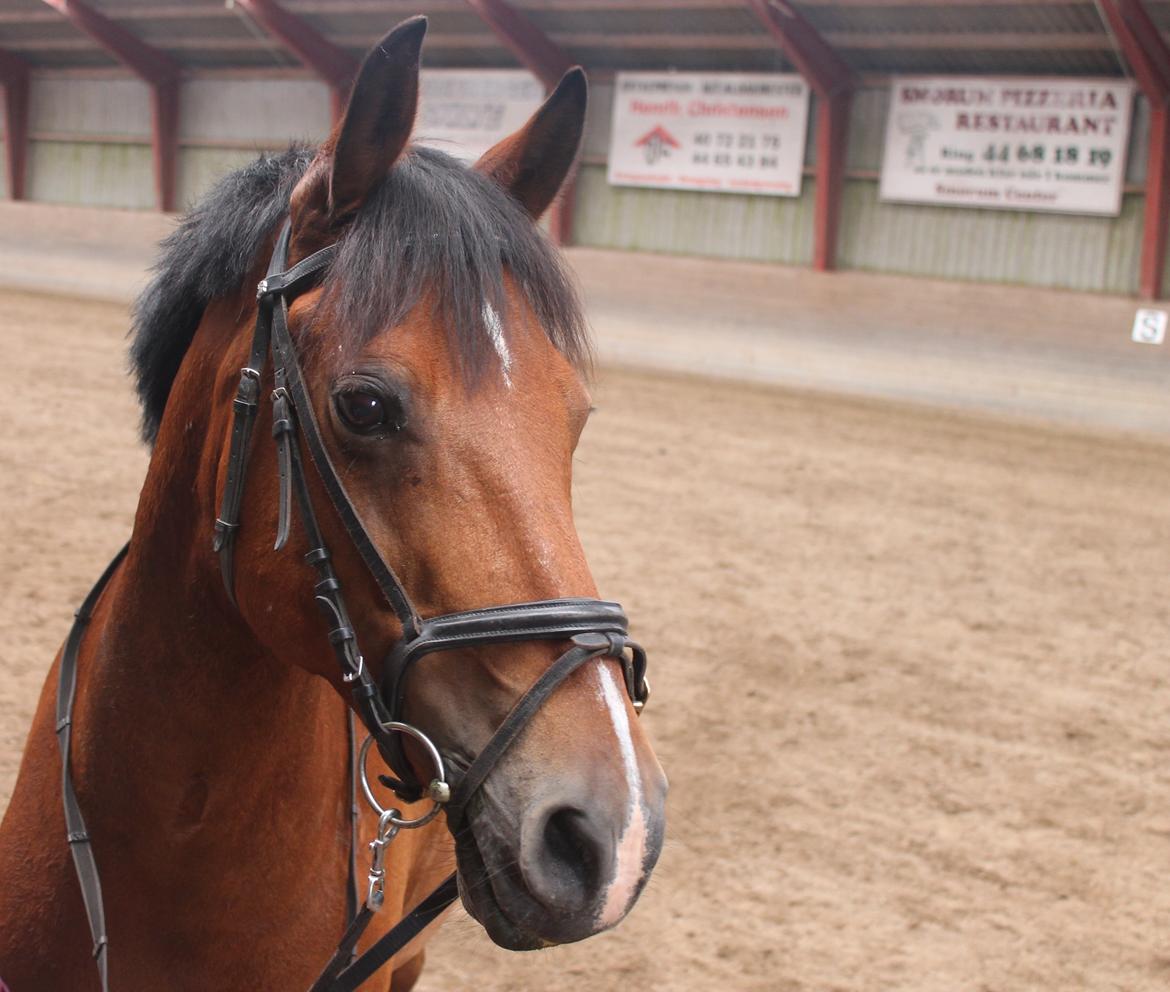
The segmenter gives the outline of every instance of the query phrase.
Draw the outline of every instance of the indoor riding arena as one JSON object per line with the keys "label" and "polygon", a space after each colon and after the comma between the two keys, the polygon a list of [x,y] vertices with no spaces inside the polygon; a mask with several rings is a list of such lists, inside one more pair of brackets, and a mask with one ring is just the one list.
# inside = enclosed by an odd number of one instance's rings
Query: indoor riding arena
{"label": "indoor riding arena", "polygon": [[[133,302],[150,278],[160,242],[224,175],[296,143],[317,144],[342,122],[363,54],[405,17],[428,15],[414,141],[471,164],[526,123],[573,65],[587,72],[590,100],[576,162],[539,225],[568,261],[593,336],[592,413],[572,460],[572,513],[599,595],[621,603],[647,656],[652,695],[637,722],[670,780],[661,855],[637,903],[613,930],[529,954],[503,949],[459,902],[433,930],[418,992],[720,990],[724,992],[1128,990],[1170,989],[1170,301],[1170,3],[1162,0],[212,0],[1,0],[0,29],[5,199],[0,200],[0,811],[10,804],[40,694],[83,598],[131,531],[150,458],[127,356]],[[107,908],[111,990],[201,988],[201,947],[181,948],[186,970],[118,985],[133,944],[113,902]],[[230,941],[246,948],[289,893],[277,885],[249,894]],[[2,931],[91,952],[87,927],[45,935],[0,914]],[[170,666],[201,623],[194,592],[156,666]],[[98,977],[18,985],[0,952],[0,989],[99,990]],[[522,404],[522,349],[493,338],[513,401]],[[18,860],[66,849],[65,820],[58,818]],[[105,888],[115,894],[134,870],[113,878],[97,827],[89,841]],[[290,564],[288,580],[316,624],[308,567]],[[81,776],[107,745],[78,735],[72,765]],[[190,556],[212,561],[213,505]],[[292,803],[272,816],[311,829],[321,818]],[[353,854],[362,893],[371,859],[364,838]],[[345,892],[345,872],[310,883],[331,894]],[[59,789],[61,760],[46,742],[46,774]],[[312,956],[306,989],[342,935]],[[269,767],[293,784],[299,772],[274,755]],[[263,421],[251,445],[273,444]]]}

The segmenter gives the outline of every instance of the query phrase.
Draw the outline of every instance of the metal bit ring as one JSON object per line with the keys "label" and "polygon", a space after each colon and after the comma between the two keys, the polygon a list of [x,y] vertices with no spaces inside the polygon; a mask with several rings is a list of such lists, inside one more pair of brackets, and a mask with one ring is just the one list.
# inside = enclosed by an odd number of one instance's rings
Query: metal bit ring
{"label": "metal bit ring", "polygon": [[384,808],[374,795],[366,771],[366,759],[374,740],[373,735],[367,736],[360,749],[357,763],[358,775],[363,793],[368,803],[377,813],[398,828],[409,829],[423,826],[431,821],[442,808],[442,804],[436,797],[451,794],[446,780],[444,763],[438,749],[430,739],[418,729],[408,724],[394,721],[381,724],[383,730],[403,733],[414,738],[423,746],[434,767],[435,775],[428,788],[428,795],[432,797],[433,806],[428,812],[417,818],[403,819],[398,816],[396,810]]}

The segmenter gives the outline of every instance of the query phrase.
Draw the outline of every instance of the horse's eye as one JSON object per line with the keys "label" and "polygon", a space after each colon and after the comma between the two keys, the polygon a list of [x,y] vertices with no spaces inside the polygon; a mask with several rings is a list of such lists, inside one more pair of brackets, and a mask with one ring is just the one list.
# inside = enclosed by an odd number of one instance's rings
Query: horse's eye
{"label": "horse's eye", "polygon": [[391,422],[383,398],[370,391],[359,389],[351,389],[338,393],[335,401],[338,414],[343,423],[352,431],[363,434],[376,432],[381,429],[398,430],[401,425]]}

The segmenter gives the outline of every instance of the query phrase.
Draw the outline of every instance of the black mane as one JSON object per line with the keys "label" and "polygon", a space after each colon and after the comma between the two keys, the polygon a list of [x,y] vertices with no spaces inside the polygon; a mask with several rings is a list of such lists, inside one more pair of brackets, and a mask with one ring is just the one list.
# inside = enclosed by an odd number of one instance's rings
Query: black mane
{"label": "black mane", "polygon": [[[464,374],[477,374],[492,351],[483,310],[488,303],[506,320],[503,278],[506,271],[534,311],[553,344],[576,364],[588,360],[588,342],[577,294],[557,255],[520,206],[492,182],[441,152],[415,147],[390,172],[340,237],[338,252],[324,278],[332,308],[351,343],[360,343],[381,329],[401,321],[425,294],[432,291],[438,318],[447,331]],[[293,148],[280,155],[263,157],[218,182],[163,243],[154,278],[135,303],[130,354],[143,411],[142,434],[147,443],[154,442],[173,381],[206,308],[213,299],[237,292],[287,212],[290,193],[313,159],[313,149]]]}

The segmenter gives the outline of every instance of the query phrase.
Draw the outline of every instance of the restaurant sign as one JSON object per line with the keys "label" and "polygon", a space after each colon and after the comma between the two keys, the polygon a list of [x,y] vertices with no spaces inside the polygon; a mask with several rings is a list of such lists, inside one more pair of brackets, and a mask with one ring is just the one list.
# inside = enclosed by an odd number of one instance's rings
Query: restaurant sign
{"label": "restaurant sign", "polygon": [[1120,212],[1134,86],[1125,80],[959,77],[893,79],[880,186],[882,200],[1021,210],[1110,215]]}

